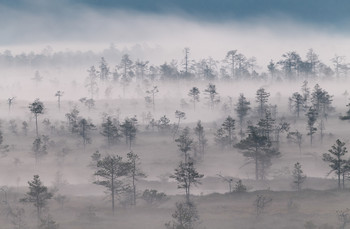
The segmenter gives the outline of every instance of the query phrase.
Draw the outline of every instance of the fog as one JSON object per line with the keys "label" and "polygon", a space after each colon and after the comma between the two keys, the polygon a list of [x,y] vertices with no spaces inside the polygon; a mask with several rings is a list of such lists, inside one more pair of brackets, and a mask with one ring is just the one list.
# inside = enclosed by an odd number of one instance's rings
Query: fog
{"label": "fog", "polygon": [[[254,56],[258,59],[260,67],[265,70],[269,60],[279,58],[282,53],[293,50],[304,56],[309,48],[313,48],[321,56],[323,61],[328,64],[335,54],[342,56],[349,53],[349,34],[338,30],[331,25],[326,24],[316,25],[309,23],[301,22],[281,13],[269,15],[261,15],[242,21],[219,21],[201,20],[187,13],[175,11],[169,14],[159,14],[145,13],[131,10],[113,9],[104,9],[96,10],[83,5],[74,5],[66,8],[63,0],[61,5],[46,7],[42,6],[37,9],[33,7],[29,9],[4,7],[1,8],[2,34],[0,41],[0,50],[8,49],[19,54],[23,52],[40,51],[49,44],[55,51],[69,50],[78,51],[100,51],[113,43],[119,50],[134,47],[137,43],[144,52],[139,51],[137,58],[149,60],[157,64],[174,59],[179,59],[183,56],[181,50],[185,47],[190,47],[192,57],[196,59],[210,57],[217,59],[223,59],[228,49],[237,49],[249,57]],[[7,20],[13,17],[17,20]]]}
{"label": "fog", "polygon": [[316,12],[313,20],[307,20],[307,14],[300,18],[287,10],[266,9],[261,5],[261,13],[253,13],[241,2],[242,14],[229,15],[231,11],[223,10],[221,15],[213,13],[226,5],[207,11],[199,6],[196,10],[184,8],[182,1],[177,4],[151,2],[148,8],[140,4],[104,2],[100,4],[90,1],[18,1],[0,3],[0,78],[0,216],[1,228],[8,229],[144,228],[187,229],[265,228],[270,229],[293,228],[344,229],[350,226],[349,194],[350,155],[347,150],[349,146],[349,64],[346,55],[350,52],[349,35],[340,25],[331,20],[318,22]]}

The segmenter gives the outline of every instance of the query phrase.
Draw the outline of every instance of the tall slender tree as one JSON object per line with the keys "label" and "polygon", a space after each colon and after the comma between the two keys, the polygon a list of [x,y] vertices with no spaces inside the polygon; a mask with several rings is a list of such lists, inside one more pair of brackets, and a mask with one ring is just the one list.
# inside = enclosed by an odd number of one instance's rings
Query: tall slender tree
{"label": "tall slender tree", "polygon": [[174,136],[174,139],[179,129],[181,120],[184,119],[186,119],[186,113],[182,111],[176,110],[175,112],[175,116],[178,120],[178,122],[175,128],[174,134],[173,138]]}
{"label": "tall slender tree", "polygon": [[228,144],[232,147],[233,147],[234,139],[235,122],[235,120],[230,116],[228,116],[225,120],[222,125],[223,131],[224,129],[227,134],[228,140]]}
{"label": "tall slender tree", "polygon": [[204,89],[205,94],[207,94],[208,103],[211,110],[213,110],[216,104],[220,102],[220,97],[219,99],[218,93],[216,89],[216,85],[209,83],[209,84],[205,90]]}
{"label": "tall slender tree", "polygon": [[61,104],[61,98],[64,94],[64,92],[62,91],[57,91],[55,95],[57,97],[58,107],[58,108],[60,112]]}
{"label": "tall slender tree", "polygon": [[192,87],[194,88],[191,88],[188,94],[188,95],[191,99],[191,101],[193,104],[194,112],[196,108],[196,102],[199,102],[199,98],[200,92],[198,88],[196,87]]}
{"label": "tall slender tree", "polygon": [[205,131],[203,126],[200,120],[197,123],[196,128],[195,126],[194,131],[196,138],[196,140],[194,144],[194,153],[195,153],[194,157],[197,158],[198,158],[199,155],[202,159],[203,158],[207,144],[207,139],[205,136]]}
{"label": "tall slender tree", "polygon": [[79,122],[77,123],[78,133],[82,138],[83,142],[84,152],[86,148],[86,145],[91,143],[90,132],[93,130],[95,130],[95,126],[91,121],[84,118],[80,118]]}
{"label": "tall slender tree", "polygon": [[304,105],[304,99],[302,95],[300,93],[296,92],[294,93],[293,94],[291,98],[292,104],[293,109],[294,107],[294,113],[297,114],[297,118],[299,118],[300,114],[300,113],[303,109]]}
{"label": "tall slender tree", "polygon": [[139,156],[131,151],[127,155],[127,163],[126,161],[128,168],[128,176],[131,178],[132,182],[133,203],[133,205],[136,205],[136,196],[137,198],[136,191],[136,182],[137,182],[139,178],[143,178],[147,176],[145,174],[140,168],[140,160]]}
{"label": "tall slender tree", "polygon": [[107,189],[111,194],[112,210],[114,215],[115,209],[115,195],[120,192],[124,191],[124,187],[123,183],[120,179],[120,178],[125,177],[128,173],[128,171],[126,163],[122,161],[122,157],[118,156],[107,156],[97,161],[97,169],[94,174],[96,176],[100,177],[101,179],[94,182],[94,184],[101,185],[107,188]]}
{"label": "tall slender tree", "polygon": [[192,150],[193,140],[190,135],[190,130],[187,126],[182,132],[178,138],[176,139],[175,140],[180,151],[183,153],[184,157],[184,161],[187,163],[189,159],[189,151],[191,151]]}
{"label": "tall slender tree", "polygon": [[265,116],[265,112],[267,105],[268,99],[270,95],[270,93],[266,92],[264,88],[259,88],[256,93],[256,101],[258,104],[257,111],[258,109],[258,114],[259,118],[263,118],[264,114]]}
{"label": "tall slender tree", "polygon": [[30,111],[34,114],[36,127],[36,135],[37,139],[39,137],[38,126],[38,116],[44,113],[44,108],[45,110],[44,104],[38,99],[37,98],[34,102],[29,105],[29,107]]}
{"label": "tall slender tree", "polygon": [[245,118],[248,114],[249,110],[251,109],[250,107],[250,103],[245,97],[243,94],[240,94],[238,101],[236,105],[235,111],[236,111],[239,120],[240,128],[240,133],[241,139],[243,136],[243,123]]}
{"label": "tall slender tree", "polygon": [[315,124],[317,120],[318,114],[316,110],[312,107],[310,107],[306,115],[307,117],[307,131],[308,129],[307,135],[310,136],[310,142],[311,146],[313,142],[313,136],[317,129],[315,126]]}
{"label": "tall slender tree", "polygon": [[93,65],[92,65],[88,71],[89,74],[85,80],[85,86],[87,89],[91,99],[94,99],[94,96],[97,95],[99,90],[98,85],[97,78],[98,80],[98,73]]}
{"label": "tall slender tree", "polygon": [[155,112],[155,96],[159,91],[157,86],[152,86],[154,87],[150,90],[147,90],[146,93],[151,96],[152,101],[150,102],[152,102],[153,112]]}

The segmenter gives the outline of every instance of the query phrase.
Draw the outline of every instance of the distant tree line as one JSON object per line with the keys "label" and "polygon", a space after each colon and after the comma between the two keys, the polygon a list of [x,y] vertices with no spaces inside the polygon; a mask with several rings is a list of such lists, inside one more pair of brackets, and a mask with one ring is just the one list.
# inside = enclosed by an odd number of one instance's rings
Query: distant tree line
{"label": "distant tree line", "polygon": [[[75,52],[69,51],[55,52],[49,47],[45,48],[41,53],[23,53],[15,55],[8,50],[0,53],[0,66],[9,67],[30,66],[34,68],[38,68],[46,66],[57,67],[80,67],[90,65],[100,59],[98,66],[94,68],[100,79],[104,81],[110,80],[119,82],[124,85],[128,84],[132,81],[141,81],[178,80],[182,79],[189,80],[198,79],[211,81],[216,80],[271,80],[275,81],[288,80],[338,78],[346,77],[349,70],[349,64],[344,56],[335,55],[331,60],[331,66],[327,65],[320,60],[319,56],[313,49],[309,49],[305,57],[303,57],[295,51],[290,51],[282,54],[278,60],[273,60],[266,66],[265,71],[257,72],[259,68],[256,57],[248,57],[234,49],[229,51],[220,60],[216,60],[210,57],[197,60],[191,59],[191,50],[188,48],[184,48],[184,52],[183,59],[167,61],[160,65],[155,65],[146,60],[132,59],[130,54],[112,46],[99,53],[90,51],[84,52],[79,51]],[[36,74],[35,79],[40,81],[42,78],[41,74]]]}

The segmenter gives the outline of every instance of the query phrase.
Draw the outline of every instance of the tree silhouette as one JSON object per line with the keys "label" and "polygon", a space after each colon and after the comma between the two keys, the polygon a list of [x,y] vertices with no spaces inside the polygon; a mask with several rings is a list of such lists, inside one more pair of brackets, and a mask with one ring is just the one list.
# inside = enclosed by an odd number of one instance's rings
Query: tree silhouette
{"label": "tree silhouette", "polygon": [[61,98],[64,94],[64,92],[62,91],[57,91],[55,95],[57,97],[58,101],[57,100],[58,104],[58,108],[60,112],[61,104]]}
{"label": "tree silhouette", "polygon": [[328,162],[331,169],[329,173],[335,172],[337,176],[338,180],[338,189],[342,188],[341,187],[341,177],[343,169],[346,164],[346,160],[344,159],[344,155],[348,153],[347,149],[345,146],[345,142],[343,142],[338,139],[337,139],[335,144],[332,146],[330,150],[327,151],[330,153],[324,153],[323,156],[323,161]]}
{"label": "tree silhouette", "polygon": [[39,137],[38,126],[38,117],[39,115],[44,113],[44,104],[38,99],[37,98],[34,102],[29,105],[29,108],[30,110],[34,115],[36,123],[36,134],[37,138]]}
{"label": "tree silhouette", "polygon": [[122,161],[122,157],[118,156],[107,156],[97,161],[97,171],[93,174],[96,176],[100,177],[101,179],[94,182],[95,184],[105,186],[110,193],[111,193],[112,209],[113,213],[115,212],[115,195],[125,190],[123,183],[120,179],[122,177],[126,176],[128,173],[128,171],[126,163]]}
{"label": "tree silhouette", "polygon": [[189,161],[185,163],[181,161],[179,165],[175,170],[175,171],[174,175],[171,175],[170,178],[173,178],[177,181],[179,190],[180,189],[185,189],[186,199],[187,203],[190,203],[190,192],[192,185],[196,186],[199,184],[201,184],[200,179],[204,176],[203,174],[199,174],[194,166],[194,165],[193,161],[189,160]]}
{"label": "tree silhouette", "polygon": [[120,126],[122,130],[122,132],[125,138],[126,144],[127,145],[128,145],[130,150],[131,150],[132,142],[135,140],[137,131],[137,120],[134,116],[134,118],[126,118],[122,124]]}
{"label": "tree silhouette", "polygon": [[196,87],[192,87],[194,88],[191,88],[188,94],[189,98],[190,97],[193,104],[193,108],[195,112],[196,106],[196,102],[199,102],[199,96],[200,92],[198,88]]}
{"label": "tree silhouette", "polygon": [[20,199],[20,202],[27,203],[31,203],[36,207],[38,223],[40,222],[42,211],[43,208],[47,206],[47,201],[53,197],[53,194],[49,192],[47,187],[43,185],[39,177],[39,175],[34,175],[34,176],[33,180],[28,182],[29,186],[29,192],[26,193],[24,198]]}
{"label": "tree silhouette", "polygon": [[317,120],[318,114],[316,110],[312,107],[311,106],[306,114],[307,118],[307,131],[308,129],[307,135],[310,136],[310,143],[312,146],[313,140],[313,135],[317,130],[318,129],[314,126]]}
{"label": "tree silhouette", "polygon": [[177,145],[179,149],[183,154],[185,158],[185,162],[187,162],[189,158],[189,153],[187,152],[191,151],[193,142],[193,140],[190,136],[189,130],[190,131],[188,127],[186,127],[182,132],[178,138],[176,139],[175,140],[176,143],[179,143]]}
{"label": "tree silhouette", "polygon": [[245,118],[248,114],[249,110],[251,109],[250,106],[250,102],[248,101],[247,100],[243,94],[240,94],[238,101],[236,105],[235,111],[236,111],[239,120],[240,128],[240,133],[241,139],[243,136],[243,129],[242,131],[243,123]]}
{"label": "tree silhouette", "polygon": [[139,169],[140,163],[140,159],[138,155],[132,152],[129,152],[127,155],[127,163],[126,161],[128,168],[128,176],[132,179],[132,183],[133,201],[133,205],[136,205],[136,183],[138,180],[138,178],[143,178],[147,176],[141,171],[140,167]]}
{"label": "tree silhouette", "polygon": [[301,170],[301,165],[298,161],[294,166],[294,169],[292,173],[293,177],[293,182],[296,186],[298,191],[302,190],[301,189],[302,184],[305,180],[306,179],[306,175],[304,175],[302,168]]}
{"label": "tree silhouette", "polygon": [[264,88],[259,88],[256,93],[256,101],[258,104],[258,114],[259,118],[263,118],[266,109],[266,105],[268,101],[268,99],[270,95],[270,93],[266,92]]}

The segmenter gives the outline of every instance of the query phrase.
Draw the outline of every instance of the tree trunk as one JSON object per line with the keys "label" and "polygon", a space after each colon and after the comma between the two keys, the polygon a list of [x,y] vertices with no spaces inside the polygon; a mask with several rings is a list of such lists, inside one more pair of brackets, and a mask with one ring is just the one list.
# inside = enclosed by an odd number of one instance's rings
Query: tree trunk
{"label": "tree trunk", "polygon": [[38,127],[37,116],[39,115],[35,114],[36,124],[36,135],[38,139],[39,137],[38,131]]}
{"label": "tree trunk", "polygon": [[111,185],[111,187],[112,191],[111,189],[112,203],[112,211],[114,216],[115,210],[115,205],[114,196],[115,192],[114,194],[115,189],[114,184],[114,176],[112,172]]}
{"label": "tree trunk", "polygon": [[133,189],[133,204],[135,207],[136,203],[136,190],[135,179],[135,175],[133,175],[133,181],[132,179]]}
{"label": "tree trunk", "polygon": [[258,172],[258,159],[256,154],[255,159],[255,176],[256,178],[254,179],[258,180],[259,179]]}

